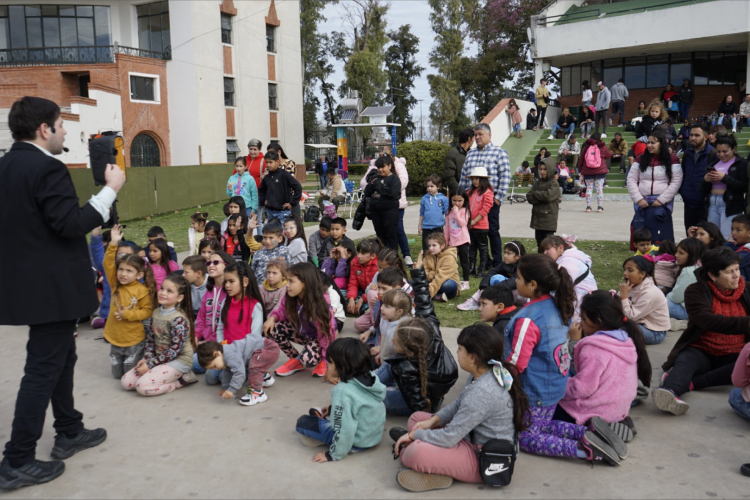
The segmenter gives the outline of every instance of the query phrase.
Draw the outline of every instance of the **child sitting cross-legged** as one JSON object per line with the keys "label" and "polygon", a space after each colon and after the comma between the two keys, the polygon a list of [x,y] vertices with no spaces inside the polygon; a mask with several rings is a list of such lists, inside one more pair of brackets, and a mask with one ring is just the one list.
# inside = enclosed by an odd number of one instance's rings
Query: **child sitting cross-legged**
{"label": "child sitting cross-legged", "polygon": [[519,241],[513,240],[505,243],[503,253],[503,261],[497,266],[488,271],[482,278],[477,292],[464,302],[456,307],[459,310],[470,311],[479,309],[480,296],[482,291],[488,287],[494,285],[499,285],[512,291],[516,303],[522,303],[526,301],[522,296],[519,300],[516,290],[516,271],[518,262],[526,253],[524,245]]}
{"label": "child sitting cross-legged", "polygon": [[626,317],[636,322],[642,330],[646,343],[651,345],[663,342],[671,326],[666,298],[656,285],[653,277],[654,269],[653,263],[644,257],[640,256],[635,256],[627,259],[623,264],[624,274],[624,280],[619,287],[619,294]]}
{"label": "child sitting cross-legged", "polygon": [[248,262],[250,255],[250,249],[247,245],[245,235],[248,228],[248,217],[244,214],[241,213],[237,214],[232,214],[229,218],[226,232],[224,236],[223,250],[227,253],[232,256],[235,261],[240,262]]}
{"label": "child sitting cross-legged", "polygon": [[338,384],[331,390],[331,404],[322,408],[311,408],[310,414],[301,416],[297,421],[296,431],[302,435],[302,442],[309,447],[328,446],[328,451],[315,454],[312,460],[318,463],[343,460],[347,454],[359,453],[375,446],[381,441],[385,424],[386,412],[383,402],[386,392],[384,385],[374,376],[370,369],[370,357],[367,348],[355,338],[342,338],[331,342],[326,355],[327,365],[326,376],[330,379],[338,379]]}
{"label": "child sitting cross-legged", "polygon": [[695,273],[699,266],[701,258],[706,249],[704,244],[696,238],[685,238],[677,245],[677,249],[675,253],[675,262],[678,266],[679,270],[679,274],[672,289],[667,295],[667,300],[669,316],[678,320],[687,320],[688,316],[685,307],[685,294],[687,287],[698,281]]}
{"label": "child sitting cross-legged", "polygon": [[412,301],[408,294],[399,288],[396,288],[385,292],[381,297],[382,302],[380,306],[379,343],[370,349],[371,355],[375,357],[375,361],[379,366],[387,359],[391,357],[396,353],[393,342],[395,332],[401,322],[411,317]]}
{"label": "child sitting cross-legged", "polygon": [[359,242],[356,248],[357,255],[351,260],[349,277],[345,295],[348,301],[347,310],[350,314],[359,314],[366,296],[365,293],[368,287],[372,282],[379,269],[378,262],[378,254],[382,247],[378,239],[370,238]]}
{"label": "child sitting cross-legged", "polygon": [[326,215],[321,218],[318,231],[314,232],[308,239],[309,253],[313,263],[316,267],[320,267],[328,256],[326,252],[326,246],[330,238],[332,218]]}
{"label": "child sitting cross-legged", "polygon": [[[411,299],[412,288],[404,278],[401,270],[397,267],[388,267],[379,272],[375,279],[376,284],[375,299],[371,304],[371,309],[374,319],[373,323],[365,332],[360,335],[360,340],[372,346],[379,346],[381,343],[381,331],[382,317],[381,310],[383,297],[389,291],[396,289],[402,289]],[[408,313],[411,314],[411,306]],[[369,314],[369,310],[364,314]]]}
{"label": "child sitting cross-legged", "polygon": [[660,248],[652,244],[652,234],[647,228],[641,228],[634,231],[632,236],[633,242],[636,248],[636,256],[654,255]]}
{"label": "child sitting cross-legged", "polygon": [[332,248],[330,256],[324,261],[321,269],[323,273],[332,278],[336,285],[343,293],[345,297],[350,280],[352,262],[356,259],[355,255],[355,248],[353,243],[349,241],[343,241],[337,246]]}
{"label": "child sitting cross-legged", "polygon": [[513,294],[509,289],[500,285],[494,285],[484,289],[481,293],[479,309],[481,322],[491,322],[494,328],[500,335],[504,335],[505,328],[514,315],[518,312],[518,308],[514,304]]}
{"label": "child sitting cross-legged", "polygon": [[434,300],[446,302],[460,294],[456,248],[452,247],[447,247],[443,232],[429,234],[427,239],[428,252],[426,256],[422,250],[418,257],[419,262],[424,259],[424,269],[428,280],[430,293]]}
{"label": "child sitting cross-legged", "polygon": [[273,259],[282,259],[290,263],[291,257],[288,249],[284,244],[283,230],[281,225],[278,221],[274,221],[264,224],[262,229],[263,233],[263,248],[257,251],[253,257],[252,264],[252,268],[256,278],[257,283],[263,283],[266,278],[266,271],[268,262]]}
{"label": "child sitting cross-legged", "polygon": [[204,237],[206,225],[208,221],[207,219],[209,215],[207,212],[202,212],[198,211],[191,215],[191,226],[188,233],[188,238],[189,242],[188,244],[190,255],[198,255],[199,253],[198,247],[200,242]]}
{"label": "child sitting cross-legged", "polygon": [[308,251],[307,242],[304,231],[303,223],[299,215],[291,214],[284,219],[284,233],[286,237],[286,245],[290,255],[289,265],[308,261]]}
{"label": "child sitting cross-legged", "polygon": [[160,289],[163,280],[171,273],[180,269],[176,261],[170,259],[170,248],[167,244],[166,240],[162,238],[155,238],[150,241],[147,249],[149,265],[153,273],[157,289]]}
{"label": "child sitting cross-legged", "polygon": [[279,259],[271,259],[267,264],[266,279],[259,288],[263,303],[266,316],[277,307],[281,299],[286,293],[286,287],[287,283],[286,276],[289,266],[286,261]]}
{"label": "child sitting cross-legged", "polygon": [[740,259],[740,274],[745,281],[750,280],[750,215],[742,214],[732,218],[731,231],[731,241],[725,244],[736,252]]}
{"label": "child sitting cross-legged", "polygon": [[[385,270],[392,267],[400,274],[401,278],[398,278],[394,274],[390,274],[393,284],[392,288],[402,288],[413,298],[413,290],[407,278],[406,268],[402,260],[397,251],[389,248],[384,248],[377,254],[378,264],[378,272],[373,276],[372,280],[368,286],[364,295],[367,299],[369,307],[361,316],[356,319],[354,324],[355,328],[358,332],[364,332],[371,329],[373,325],[377,326],[379,323],[377,316],[379,305],[379,296],[390,288],[385,289],[381,293],[379,287],[382,280],[379,279],[381,273]],[[400,279],[401,286],[395,283]]]}

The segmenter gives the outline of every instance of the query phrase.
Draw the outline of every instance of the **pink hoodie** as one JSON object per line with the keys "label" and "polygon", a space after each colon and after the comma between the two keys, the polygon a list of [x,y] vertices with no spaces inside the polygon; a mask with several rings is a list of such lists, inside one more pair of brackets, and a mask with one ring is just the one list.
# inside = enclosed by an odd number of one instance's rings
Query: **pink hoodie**
{"label": "pink hoodie", "polygon": [[[634,344],[629,337],[624,341],[612,337],[606,331],[585,337],[576,344],[574,351],[574,361],[576,375],[568,379],[566,393],[559,403],[581,426],[596,415],[608,422],[618,422],[628,415],[631,403],[635,399],[638,385],[637,368],[637,354]],[[624,331],[611,332],[627,336]]]}
{"label": "pink hoodie", "polygon": [[591,269],[592,263],[590,256],[578,249],[574,245],[570,245],[570,248],[563,253],[557,260],[557,264],[565,268],[574,283],[581,276],[588,271],[586,277],[573,287],[577,298],[575,306],[574,322],[580,321],[580,305],[583,297],[593,291],[598,290],[596,280]]}
{"label": "pink hoodie", "polygon": [[[401,182],[401,194],[399,202],[399,209],[405,209],[408,205],[405,192],[409,182],[409,178],[406,166],[406,159],[397,157],[394,158],[395,172]],[[362,178],[360,183],[360,187],[363,191],[366,186],[366,178],[368,173],[372,170],[376,169],[375,164],[376,159],[371,159],[369,167]]]}

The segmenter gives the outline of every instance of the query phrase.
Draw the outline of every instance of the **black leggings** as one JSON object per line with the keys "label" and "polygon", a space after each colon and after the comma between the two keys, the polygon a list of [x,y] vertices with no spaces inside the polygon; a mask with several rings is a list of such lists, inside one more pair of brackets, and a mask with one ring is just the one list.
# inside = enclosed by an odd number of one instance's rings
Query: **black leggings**
{"label": "black leggings", "polygon": [[462,269],[463,279],[465,281],[469,281],[470,277],[469,249],[470,243],[465,243],[456,247],[460,264]]}
{"label": "black leggings", "polygon": [[384,210],[374,208],[370,216],[377,236],[388,247],[398,252],[398,244],[397,240],[399,213],[398,207]]}
{"label": "black leggings", "polygon": [[544,124],[547,107],[545,106],[546,107],[537,106],[538,122],[537,121],[539,129],[545,129]]}
{"label": "black leggings", "polygon": [[693,389],[697,390],[710,387],[728,385],[732,385],[732,373],[739,353],[720,356],[713,356],[696,347],[685,347],[677,356],[673,367],[664,382],[664,388],[672,390],[678,396],[689,391],[691,381],[693,385]]}
{"label": "black leggings", "polygon": [[541,245],[542,240],[549,236],[553,236],[554,235],[554,231],[544,230],[535,229],[535,237],[537,244],[539,253],[542,253],[540,245]]}

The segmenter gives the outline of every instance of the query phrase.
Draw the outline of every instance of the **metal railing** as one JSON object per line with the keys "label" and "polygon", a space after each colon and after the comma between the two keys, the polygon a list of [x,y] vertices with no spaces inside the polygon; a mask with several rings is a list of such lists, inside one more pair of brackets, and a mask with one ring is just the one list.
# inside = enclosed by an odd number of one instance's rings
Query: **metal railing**
{"label": "metal railing", "polygon": [[78,46],[10,49],[0,50],[0,66],[31,66],[81,64],[114,63],[116,54],[122,54],[160,60],[171,60],[171,47],[167,47],[162,53],[143,49],[122,46],[116,43],[114,45],[102,46]]}
{"label": "metal railing", "polygon": [[612,16],[630,13],[643,12],[661,8],[678,7],[692,4],[705,3],[705,0],[681,0],[669,2],[653,3],[646,6],[631,7],[618,10],[608,11],[603,12],[598,8],[579,12],[567,13],[555,16],[540,16],[537,24],[541,27],[549,26],[550,24],[555,25],[561,22],[572,22],[597,19],[603,14],[606,16]]}

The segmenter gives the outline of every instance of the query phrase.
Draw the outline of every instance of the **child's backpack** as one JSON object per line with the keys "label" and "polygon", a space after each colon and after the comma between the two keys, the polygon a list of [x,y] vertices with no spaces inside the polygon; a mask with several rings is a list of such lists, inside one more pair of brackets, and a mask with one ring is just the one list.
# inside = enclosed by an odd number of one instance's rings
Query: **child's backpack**
{"label": "child's backpack", "polygon": [[587,167],[593,168],[597,168],[601,166],[601,155],[599,147],[595,144],[591,144],[586,150],[585,159],[585,163]]}
{"label": "child's backpack", "polygon": [[320,211],[319,207],[315,206],[310,206],[305,209],[303,220],[305,222],[319,222],[320,218]]}

